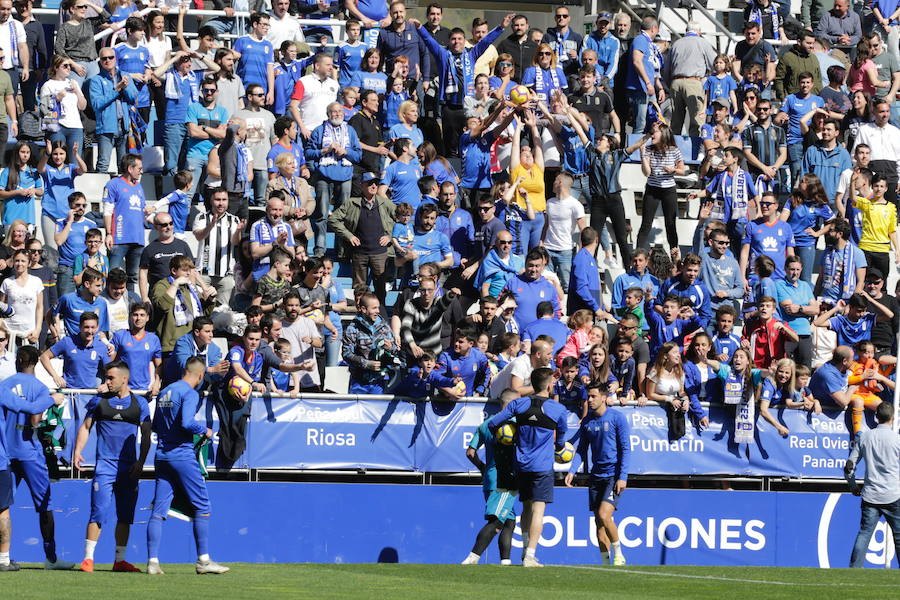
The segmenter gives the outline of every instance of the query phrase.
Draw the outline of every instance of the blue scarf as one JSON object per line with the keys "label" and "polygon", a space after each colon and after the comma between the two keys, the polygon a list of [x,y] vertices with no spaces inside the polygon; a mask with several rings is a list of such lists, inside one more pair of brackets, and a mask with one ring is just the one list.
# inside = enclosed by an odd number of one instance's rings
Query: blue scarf
{"label": "blue scarf", "polygon": [[758,23],[761,29],[763,29],[763,18],[766,13],[771,15],[773,34],[775,40],[780,39],[779,34],[779,30],[782,24],[776,3],[772,3],[767,7],[762,7],[754,1],[748,2],[750,7],[749,22]]}
{"label": "blue scarf", "polygon": [[509,254],[508,264],[504,263],[499,256],[493,247],[485,257],[480,266],[476,276],[476,287],[480,288],[487,279],[499,272],[505,272],[507,281],[524,268],[524,259],[521,255]]}
{"label": "blue scarf", "polygon": [[236,180],[243,183],[244,188],[243,193],[244,198],[252,198],[252,184],[249,179],[249,171],[250,151],[241,143],[235,141],[235,146],[237,151],[236,172]]}
{"label": "blue scarf", "polygon": [[842,251],[834,247],[827,248],[822,256],[823,267],[820,275],[823,279],[823,289],[840,289],[840,298],[847,299],[853,294],[858,284],[856,276],[856,266],[854,260],[854,252],[855,246],[848,240]]}

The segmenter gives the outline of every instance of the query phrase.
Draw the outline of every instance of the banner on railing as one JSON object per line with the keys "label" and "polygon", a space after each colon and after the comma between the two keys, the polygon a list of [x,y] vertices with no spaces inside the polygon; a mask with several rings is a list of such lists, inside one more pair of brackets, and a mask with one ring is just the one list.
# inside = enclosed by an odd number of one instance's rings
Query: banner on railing
{"label": "banner on railing", "polygon": [[[472,403],[414,403],[403,401],[254,399],[248,430],[248,465],[260,469],[381,469],[432,472],[457,472],[474,470],[464,452],[480,422],[497,406]],[[734,443],[734,412],[727,407],[713,407],[710,411],[710,427],[703,432],[691,427],[683,438],[670,442],[665,411],[656,405],[641,407],[613,407],[626,415],[631,426],[629,445],[632,451],[631,470],[632,474],[706,474],[840,478],[850,446],[844,412],[828,412],[818,415],[795,410],[771,411],[791,433],[782,438],[771,424],[757,417],[754,444]],[[572,414],[569,439],[576,442],[578,419]]]}

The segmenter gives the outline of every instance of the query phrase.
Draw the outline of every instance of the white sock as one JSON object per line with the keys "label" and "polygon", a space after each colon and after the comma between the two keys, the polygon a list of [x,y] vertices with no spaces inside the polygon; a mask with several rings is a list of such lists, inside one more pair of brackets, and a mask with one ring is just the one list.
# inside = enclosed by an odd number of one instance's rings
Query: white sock
{"label": "white sock", "polygon": [[473,553],[475,552],[470,552],[467,557],[466,560],[480,560],[480,555]]}
{"label": "white sock", "polygon": [[115,562],[120,562],[125,560],[127,546],[119,546],[117,545],[115,549]]}
{"label": "white sock", "polygon": [[206,562],[210,561],[210,556],[207,554],[203,554],[199,556],[198,557],[198,562]]}
{"label": "white sock", "polygon": [[98,542],[87,539],[85,539],[84,550],[84,558],[87,559],[93,560],[94,556],[95,548]]}
{"label": "white sock", "polygon": [[527,548],[526,551],[526,557],[534,559],[535,557],[535,549],[531,548]]}
{"label": "white sock", "polygon": [[0,552],[0,565],[4,565],[5,566],[10,564],[10,553],[8,552],[2,553],[4,552]]}
{"label": "white sock", "polygon": [[612,542],[612,548],[617,556],[623,556],[623,552],[622,551],[620,542],[616,541],[618,542]]}
{"label": "white sock", "polygon": [[148,563],[159,565],[159,561],[158,557],[151,557],[148,559]]}
{"label": "white sock", "polygon": [[610,554],[608,551],[601,551],[601,563],[604,564],[609,564]]}

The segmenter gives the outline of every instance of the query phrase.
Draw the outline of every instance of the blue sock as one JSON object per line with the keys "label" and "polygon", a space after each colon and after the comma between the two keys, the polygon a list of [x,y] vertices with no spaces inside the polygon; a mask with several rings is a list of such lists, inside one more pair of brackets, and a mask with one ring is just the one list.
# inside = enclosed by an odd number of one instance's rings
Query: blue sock
{"label": "blue sock", "polygon": [[39,524],[43,542],[44,551],[48,562],[55,563],[57,559],[55,539],[55,529],[53,513],[49,511],[40,512],[39,520]]}
{"label": "blue sock", "polygon": [[157,516],[151,516],[147,528],[148,559],[154,558],[158,559],[159,555],[159,550],[161,538],[163,519]]}
{"label": "blue sock", "polygon": [[209,515],[200,516],[195,514],[193,518],[193,530],[195,539],[197,554],[199,556],[209,554],[208,547],[209,525]]}
{"label": "blue sock", "polygon": [[55,540],[46,541],[46,539],[43,543],[44,552],[48,562],[55,563],[57,560],[56,547]]}

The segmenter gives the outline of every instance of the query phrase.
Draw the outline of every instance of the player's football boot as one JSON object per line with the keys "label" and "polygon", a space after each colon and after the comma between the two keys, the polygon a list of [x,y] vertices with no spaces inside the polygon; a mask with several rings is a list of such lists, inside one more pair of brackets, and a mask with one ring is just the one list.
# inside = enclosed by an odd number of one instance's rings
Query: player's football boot
{"label": "player's football boot", "polygon": [[68,570],[72,569],[75,565],[75,563],[58,559],[55,562],[45,561],[44,565],[44,569],[49,570]]}
{"label": "player's football boot", "polygon": [[613,559],[613,565],[616,566],[625,566],[626,564],[626,560],[623,554],[616,554]]}
{"label": "player's football boot", "polygon": [[9,564],[0,564],[0,572],[12,572],[21,570],[19,564],[15,561],[10,559]]}
{"label": "player's football boot", "polygon": [[195,569],[197,574],[223,574],[229,572],[231,568],[219,564],[212,560],[208,560],[203,562],[199,561],[195,563]]}
{"label": "player's football boot", "polygon": [[83,573],[84,572],[90,573],[94,571],[94,560],[92,559],[86,558],[81,562],[80,569]]}
{"label": "player's football boot", "polygon": [[476,565],[479,563],[480,557],[470,555],[465,558],[461,563],[463,565]]}
{"label": "player's football boot", "polygon": [[140,573],[142,571],[132,564],[128,562],[123,560],[124,561],[116,561],[113,566],[112,570],[115,572]]}
{"label": "player's football boot", "polygon": [[146,574],[151,575],[163,575],[165,574],[158,563],[154,562],[148,562]]}
{"label": "player's football boot", "polygon": [[539,562],[535,557],[526,556],[522,562],[522,567],[543,567],[544,565]]}

